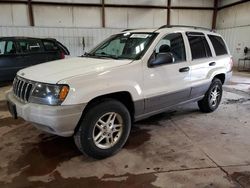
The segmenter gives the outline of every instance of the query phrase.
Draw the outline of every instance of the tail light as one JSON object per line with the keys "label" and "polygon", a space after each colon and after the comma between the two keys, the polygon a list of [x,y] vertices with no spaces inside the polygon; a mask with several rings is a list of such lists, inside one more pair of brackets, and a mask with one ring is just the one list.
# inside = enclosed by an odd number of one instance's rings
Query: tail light
{"label": "tail light", "polygon": [[60,58],[63,59],[65,58],[65,55],[62,51],[60,54]]}
{"label": "tail light", "polygon": [[228,71],[232,71],[233,67],[233,58],[231,56],[230,60],[229,65],[230,63],[230,70]]}

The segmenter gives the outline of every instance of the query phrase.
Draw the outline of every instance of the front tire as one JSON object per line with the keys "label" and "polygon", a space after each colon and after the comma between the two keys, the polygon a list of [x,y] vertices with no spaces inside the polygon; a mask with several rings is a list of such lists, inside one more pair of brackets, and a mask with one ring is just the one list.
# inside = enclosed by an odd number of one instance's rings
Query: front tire
{"label": "front tire", "polygon": [[83,153],[91,157],[98,159],[102,159],[113,155],[119,151],[124,145],[129,135],[131,127],[131,119],[130,114],[127,108],[120,102],[116,100],[105,100],[98,103],[91,107],[86,113],[81,121],[79,126],[74,136],[75,143],[79,150]]}
{"label": "front tire", "polygon": [[203,99],[199,101],[198,100],[198,105],[201,111],[207,113],[209,113],[215,111],[218,107],[221,101],[223,91],[222,86],[221,80],[214,78],[210,86]]}

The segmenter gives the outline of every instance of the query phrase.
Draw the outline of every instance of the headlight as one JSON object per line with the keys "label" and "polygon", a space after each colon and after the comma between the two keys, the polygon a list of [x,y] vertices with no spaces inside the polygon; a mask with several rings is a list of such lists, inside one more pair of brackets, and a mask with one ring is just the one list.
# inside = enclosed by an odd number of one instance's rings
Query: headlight
{"label": "headlight", "polygon": [[37,103],[41,104],[52,105],[59,105],[63,102],[67,95],[69,91],[69,87],[66,85],[57,85],[40,83],[36,83],[34,88],[29,99],[29,102]]}

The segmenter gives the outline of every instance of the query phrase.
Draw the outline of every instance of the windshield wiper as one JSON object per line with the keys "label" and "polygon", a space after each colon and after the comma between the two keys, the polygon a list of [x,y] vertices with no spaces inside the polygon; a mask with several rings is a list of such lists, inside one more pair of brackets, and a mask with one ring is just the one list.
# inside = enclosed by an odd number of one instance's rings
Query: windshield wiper
{"label": "windshield wiper", "polygon": [[94,53],[93,55],[96,57],[104,57],[105,59],[105,57],[114,59],[118,59],[118,57],[114,55],[104,53],[104,52],[100,53]]}
{"label": "windshield wiper", "polygon": [[95,56],[91,53],[89,53],[85,52],[83,56],[83,57],[86,56]]}

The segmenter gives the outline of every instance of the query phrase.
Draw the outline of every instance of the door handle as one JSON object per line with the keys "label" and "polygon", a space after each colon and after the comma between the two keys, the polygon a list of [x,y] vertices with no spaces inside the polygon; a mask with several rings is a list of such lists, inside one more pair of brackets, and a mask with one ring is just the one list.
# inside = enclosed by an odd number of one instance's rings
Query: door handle
{"label": "door handle", "polygon": [[180,72],[187,72],[191,69],[188,67],[182,67],[184,68],[180,68],[179,71]]}
{"label": "door handle", "polygon": [[210,61],[209,66],[215,66],[216,64],[216,62],[211,62]]}

